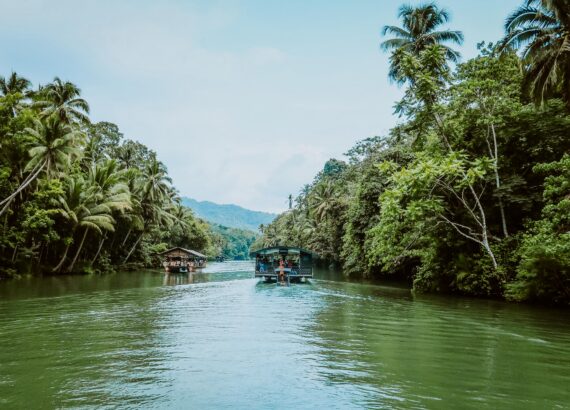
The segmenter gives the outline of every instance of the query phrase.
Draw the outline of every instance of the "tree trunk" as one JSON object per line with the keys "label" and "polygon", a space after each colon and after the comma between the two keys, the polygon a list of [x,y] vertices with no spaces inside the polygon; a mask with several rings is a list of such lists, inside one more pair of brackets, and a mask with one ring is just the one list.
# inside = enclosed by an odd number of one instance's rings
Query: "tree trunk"
{"label": "tree trunk", "polygon": [[106,236],[101,239],[101,240],[97,251],[91,263],[94,264],[98,257],[102,248],[103,244],[106,239]]}
{"label": "tree trunk", "polygon": [[[20,186],[16,191],[6,198],[1,201],[0,200],[0,205],[3,205],[7,203],[12,201],[12,199],[16,197],[18,194],[20,192],[28,186],[39,174],[42,171],[46,164],[45,160],[44,162],[39,168],[35,169],[34,168],[35,173],[31,174],[26,179]],[[6,207],[4,207],[0,213],[0,215],[5,211]]]}
{"label": "tree trunk", "polygon": [[123,263],[126,263],[142,238],[144,234],[144,231],[143,231],[131,249],[128,254]]}
{"label": "tree trunk", "polygon": [[128,239],[132,230],[132,228],[129,228],[129,229],[126,236],[125,237],[121,245],[121,246],[125,246],[126,242]]}
{"label": "tree trunk", "polygon": [[40,265],[43,257],[45,246],[43,242],[40,242],[40,251],[38,259],[38,265]]}
{"label": "tree trunk", "polygon": [[[499,174],[498,169],[498,149],[496,131],[494,125],[495,124],[491,124],[491,129],[493,137],[494,149],[493,160],[494,158],[494,166],[495,180],[497,189],[500,189],[501,183]],[[502,223],[502,226],[504,237],[508,237],[509,235],[508,231],[504,206],[502,199],[503,198],[499,198],[499,205]]]}
{"label": "tree trunk", "polygon": [[483,241],[483,246],[490,257],[491,257],[493,265],[496,271],[497,267],[498,269],[498,264],[496,260],[495,256],[488,242],[488,239],[485,237]]}
{"label": "tree trunk", "polygon": [[73,269],[76,262],[81,251],[86,237],[88,232],[88,228],[86,228],[83,236],[79,246],[75,255],[70,265],[67,270],[68,272],[72,272]]}
{"label": "tree trunk", "polygon": [[67,246],[61,259],[57,266],[52,269],[52,272],[59,272],[63,265],[65,261],[69,250],[71,245],[71,241]]}
{"label": "tree trunk", "polygon": [[11,261],[13,264],[16,258],[18,247],[18,245],[16,245],[14,249]]}

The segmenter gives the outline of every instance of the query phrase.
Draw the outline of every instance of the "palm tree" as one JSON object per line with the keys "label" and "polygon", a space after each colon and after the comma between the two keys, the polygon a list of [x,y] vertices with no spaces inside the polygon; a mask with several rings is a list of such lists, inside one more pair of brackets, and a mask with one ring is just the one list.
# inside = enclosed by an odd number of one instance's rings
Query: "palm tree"
{"label": "palm tree", "polygon": [[153,158],[145,167],[143,171],[143,177],[144,183],[142,187],[143,196],[146,200],[154,202],[161,201],[170,193],[172,180],[168,175],[166,168],[163,163]]}
{"label": "palm tree", "polygon": [[[104,204],[110,209],[121,216],[126,212],[132,210],[131,194],[128,186],[125,181],[126,170],[120,169],[116,160],[106,160],[108,161],[97,163],[92,165],[88,172],[88,184],[91,188],[96,200]],[[99,255],[107,235],[101,237],[98,248],[92,262],[93,264]]]}
{"label": "palm tree", "polygon": [[332,215],[335,206],[337,202],[337,195],[335,191],[334,183],[330,181],[324,181],[315,186],[309,198],[310,209],[315,218],[316,221],[320,222],[325,220]]}
{"label": "palm tree", "polygon": [[[402,20],[402,27],[392,26],[384,26],[381,32],[383,36],[392,35],[393,37],[381,43],[381,48],[385,51],[404,51],[416,56],[431,46],[438,45],[443,49],[447,60],[456,63],[460,57],[460,53],[444,44],[450,42],[459,45],[463,43],[464,38],[462,32],[449,30],[435,31],[450,20],[449,14],[445,9],[441,9],[434,3],[427,3],[416,7],[409,5],[401,5],[397,16]],[[404,80],[401,71],[400,62],[398,57],[399,53],[393,53],[389,75],[392,80],[401,84]]]}
{"label": "palm tree", "polygon": [[97,188],[92,186],[80,176],[68,178],[66,182],[65,193],[59,196],[58,201],[61,207],[60,214],[72,224],[71,238],[67,242],[66,248],[62,257],[58,265],[52,270],[55,272],[61,270],[73,241],[71,239],[77,231],[82,228],[84,229],[82,237],[73,259],[66,271],[72,271],[84,245],[89,230],[93,230],[102,235],[104,231],[114,231],[114,227],[115,221],[112,215],[113,210],[111,201],[99,201],[101,198]]}
{"label": "palm tree", "polygon": [[25,132],[31,137],[33,146],[29,151],[30,159],[25,168],[29,174],[15,191],[9,196],[0,202],[3,207],[0,211],[0,215],[5,212],[9,205],[15,197],[37,178],[42,172],[46,172],[49,179],[58,170],[68,169],[72,158],[79,155],[78,141],[84,137],[84,134],[55,118],[49,118],[44,122],[34,119],[34,128],[26,128]]}
{"label": "palm tree", "polygon": [[176,195],[171,186],[172,181],[168,174],[165,166],[153,157],[145,166],[141,174],[134,192],[136,197],[136,201],[143,223],[143,228],[139,236],[128,253],[123,263],[126,263],[138,245],[149,226],[167,226],[175,221],[170,213],[168,207],[172,202]]}
{"label": "palm tree", "polygon": [[537,104],[541,104],[549,97],[557,94],[562,96],[570,110],[570,0],[525,0],[523,5],[513,12],[506,20],[505,27],[507,33],[502,43],[502,48],[506,49],[512,47],[517,49],[524,48],[522,52],[522,58],[526,68],[526,73],[523,85]]}
{"label": "palm tree", "polygon": [[25,98],[31,85],[30,81],[20,76],[13,71],[8,78],[2,77],[0,75],[0,95],[5,97],[3,103],[8,106],[12,117],[16,116],[18,112],[22,109],[21,101]]}
{"label": "palm tree", "polygon": [[30,87],[31,86],[31,82],[23,77],[19,76],[16,72],[12,72],[8,78],[2,77],[0,75],[0,91],[4,97],[5,96],[17,93],[25,94]]}
{"label": "palm tree", "polygon": [[64,82],[56,76],[53,82],[42,88],[38,94],[40,99],[33,105],[41,109],[40,117],[57,117],[63,122],[69,124],[73,123],[88,122],[89,106],[85,99],[80,98],[81,90],[75,85],[69,81]]}

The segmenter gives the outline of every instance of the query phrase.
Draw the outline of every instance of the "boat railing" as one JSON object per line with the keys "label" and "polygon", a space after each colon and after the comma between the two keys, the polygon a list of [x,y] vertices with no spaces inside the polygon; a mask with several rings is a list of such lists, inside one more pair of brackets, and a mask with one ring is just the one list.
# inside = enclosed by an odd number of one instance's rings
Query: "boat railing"
{"label": "boat railing", "polygon": [[[313,271],[312,267],[303,267],[299,268],[298,266],[294,266],[290,268],[286,267],[285,270],[292,273],[290,274],[294,276],[297,275],[308,276],[312,276]],[[265,274],[271,275],[278,274],[279,266],[256,266],[255,272],[260,275]]]}

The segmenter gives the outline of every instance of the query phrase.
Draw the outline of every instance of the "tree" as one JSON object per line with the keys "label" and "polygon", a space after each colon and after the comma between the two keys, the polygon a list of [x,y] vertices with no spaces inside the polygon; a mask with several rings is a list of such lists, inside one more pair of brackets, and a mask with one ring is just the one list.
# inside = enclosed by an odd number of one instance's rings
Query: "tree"
{"label": "tree", "polygon": [[54,81],[41,89],[38,93],[38,100],[33,104],[40,109],[40,114],[41,118],[52,117],[58,118],[62,122],[66,124],[77,123],[88,123],[89,119],[87,115],[89,112],[89,106],[85,99],[80,98],[81,90],[75,85],[69,81],[64,82],[60,78],[55,77]]}
{"label": "tree", "polygon": [[111,215],[111,209],[104,204],[97,204],[93,190],[91,188],[81,176],[73,176],[66,179],[64,194],[59,196],[58,200],[60,205],[60,213],[71,225],[71,234],[66,240],[66,246],[60,262],[53,268],[53,272],[57,272],[61,270],[73,241],[73,236],[80,227],[84,227],[84,234],[71,263],[67,270],[72,271],[83,246],[89,229],[93,229],[101,233],[101,229],[109,230],[113,230],[114,221]]}
{"label": "tree", "polygon": [[535,103],[541,105],[546,99],[557,95],[561,95],[570,111],[570,2],[566,0],[525,0],[522,6],[513,12],[506,20],[505,27],[507,33],[502,43],[503,50],[512,47],[518,49],[523,48],[522,55],[525,71],[524,87],[530,94]]}
{"label": "tree", "polygon": [[4,97],[5,96],[17,93],[24,94],[28,91],[31,85],[31,82],[23,77],[19,76],[16,72],[12,72],[10,76],[7,78],[0,76],[0,91]]}
{"label": "tree", "polygon": [[439,45],[444,51],[447,60],[456,63],[460,59],[460,54],[445,44],[450,42],[459,45],[463,43],[463,34],[459,31],[446,30],[438,31],[438,28],[450,20],[449,14],[446,9],[441,9],[434,3],[428,3],[415,7],[408,5],[400,6],[398,16],[402,21],[402,27],[392,26],[384,26],[382,30],[382,36],[390,35],[394,37],[381,42],[381,48],[385,51],[393,51],[389,75],[391,79],[399,83],[403,83],[403,77],[401,71],[401,53],[394,53],[395,51],[406,52],[417,56],[431,45]]}
{"label": "tree", "polygon": [[0,76],[0,95],[4,96],[3,105],[7,106],[12,117],[15,117],[22,108],[21,102],[26,96],[31,86],[31,82],[23,77],[14,72],[12,72],[10,76],[7,78]]}
{"label": "tree", "polygon": [[[99,203],[105,204],[114,213],[118,213],[120,217],[126,212],[132,210],[131,194],[128,186],[125,182],[127,171],[124,169],[120,169],[116,160],[106,160],[108,161],[93,164],[89,170],[88,175],[88,186],[92,189],[93,199]],[[93,259],[93,263],[97,259],[106,238],[106,236],[102,236],[96,253]]]}
{"label": "tree", "polygon": [[461,125],[461,129],[456,134],[462,136],[469,132],[485,140],[482,148],[483,152],[487,151],[488,156],[492,160],[497,200],[500,213],[503,236],[508,237],[509,233],[502,190],[502,183],[499,168],[501,154],[500,149],[501,138],[500,129],[505,125],[506,119],[521,109],[520,98],[520,76],[518,68],[518,57],[512,53],[498,56],[493,49],[492,44],[485,48],[483,43],[478,45],[483,54],[459,66],[451,92],[451,102],[450,107],[455,116],[456,123]]}
{"label": "tree", "polygon": [[172,222],[173,218],[165,206],[166,203],[170,203],[172,199],[171,178],[168,176],[166,168],[160,161],[153,157],[145,166],[141,175],[135,191],[137,202],[143,223],[143,227],[142,231],[125,258],[123,263],[126,263],[140,242],[147,229],[152,226],[165,226]]}
{"label": "tree", "polygon": [[79,155],[78,143],[84,136],[81,132],[64,123],[60,122],[58,118],[48,118],[43,122],[38,119],[34,120],[34,128],[28,128],[24,131],[32,138],[32,146],[29,150],[30,159],[26,166],[25,171],[30,173],[13,193],[6,198],[0,201],[0,206],[3,206],[0,215],[6,210],[13,199],[39,176],[41,172],[45,172],[49,179],[57,171],[69,168],[71,159]]}
{"label": "tree", "polygon": [[527,300],[535,300],[550,304],[570,305],[570,155],[566,154],[560,161],[551,163],[536,165],[534,171],[548,174],[545,180],[544,189],[544,196],[546,204],[542,211],[542,218],[531,223],[530,230],[525,234],[520,248],[518,252],[521,259],[516,279],[508,288],[507,296],[511,299],[522,301]]}

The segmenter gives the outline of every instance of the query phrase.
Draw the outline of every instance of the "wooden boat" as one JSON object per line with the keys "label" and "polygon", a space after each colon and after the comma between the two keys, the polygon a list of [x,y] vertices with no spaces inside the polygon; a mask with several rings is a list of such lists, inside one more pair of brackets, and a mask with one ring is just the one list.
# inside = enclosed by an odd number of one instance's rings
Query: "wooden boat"
{"label": "wooden boat", "polygon": [[250,257],[255,259],[255,278],[262,278],[266,281],[277,281],[282,283],[286,283],[306,281],[313,277],[313,259],[318,258],[318,255],[310,251],[297,247],[277,246],[258,250],[250,253]]}
{"label": "wooden boat", "polygon": [[206,267],[207,261],[207,256],[196,251],[179,247],[175,247],[158,254],[164,258],[162,264],[166,273],[184,273],[191,272]]}

